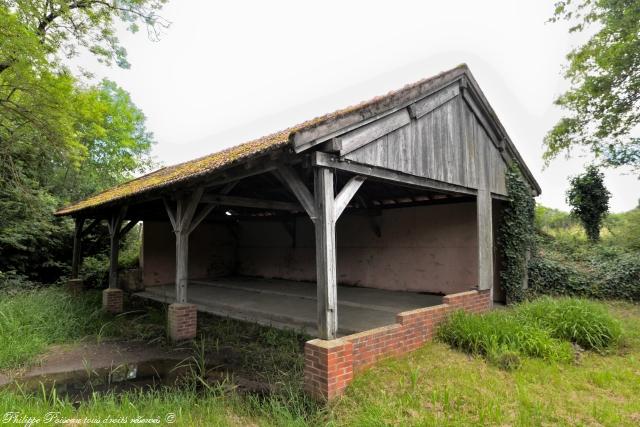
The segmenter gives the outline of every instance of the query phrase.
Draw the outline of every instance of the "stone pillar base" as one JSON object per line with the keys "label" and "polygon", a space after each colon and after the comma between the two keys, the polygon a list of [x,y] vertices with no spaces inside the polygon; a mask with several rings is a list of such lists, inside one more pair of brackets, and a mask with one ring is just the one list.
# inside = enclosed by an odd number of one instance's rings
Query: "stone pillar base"
{"label": "stone pillar base", "polygon": [[76,295],[81,294],[84,289],[84,284],[82,279],[81,279],[75,278],[77,279],[69,279],[66,286],[66,289],[68,293],[75,296]]}
{"label": "stone pillar base", "polygon": [[113,288],[108,288],[103,291],[102,307],[105,311],[113,314],[117,314],[123,312],[123,292],[121,289]]}
{"label": "stone pillar base", "polygon": [[196,337],[197,327],[197,308],[195,304],[181,303],[174,303],[169,305],[168,312],[168,329],[169,337],[172,342],[176,342],[190,340]]}

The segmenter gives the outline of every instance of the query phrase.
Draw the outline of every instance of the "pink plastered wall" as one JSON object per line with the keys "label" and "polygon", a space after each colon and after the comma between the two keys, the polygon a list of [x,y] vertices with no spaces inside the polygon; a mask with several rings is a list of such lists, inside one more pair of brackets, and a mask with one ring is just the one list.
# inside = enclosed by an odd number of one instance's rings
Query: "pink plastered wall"
{"label": "pink plastered wall", "polygon": [[[216,277],[231,274],[234,268],[235,256],[234,240],[228,228],[219,225],[209,224],[202,224],[190,235],[189,254],[189,277],[194,278]],[[171,283],[175,283],[175,236],[168,221],[164,222],[145,221],[143,225],[143,241],[141,266],[143,266],[143,285],[150,286]]]}
{"label": "pink plastered wall", "polygon": [[[359,215],[343,215],[337,223],[337,237],[338,279],[339,283],[385,289],[434,292],[446,294],[474,289],[477,281],[477,228],[475,202],[384,210],[375,220],[381,231],[380,238],[374,233],[370,218]],[[283,225],[275,222],[245,222],[241,223],[237,254],[237,273],[243,275],[311,281],[315,280],[315,251],[312,221],[300,217],[296,222],[296,246],[292,246],[292,238]]]}
{"label": "pink plastered wall", "polygon": [[[373,219],[381,231],[380,238],[375,234],[370,217],[344,214],[337,223],[338,283],[384,289],[433,292],[447,294],[475,289],[477,274],[477,233],[475,202],[384,210]],[[274,221],[243,221],[238,228],[238,241],[234,239],[228,228],[222,225],[201,224],[190,238],[189,277],[194,278],[216,277],[230,274],[309,281],[315,281],[315,250],[313,226],[309,218],[299,217],[295,222],[296,246],[284,224]],[[143,283],[148,286],[175,282],[175,239],[168,222],[145,222],[143,244]]]}

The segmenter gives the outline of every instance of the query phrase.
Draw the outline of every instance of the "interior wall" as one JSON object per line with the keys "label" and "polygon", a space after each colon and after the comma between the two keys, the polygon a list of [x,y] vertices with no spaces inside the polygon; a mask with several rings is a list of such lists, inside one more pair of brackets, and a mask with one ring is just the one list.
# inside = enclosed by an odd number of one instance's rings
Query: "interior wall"
{"label": "interior wall", "polygon": [[[235,258],[235,241],[229,229],[220,225],[202,223],[190,236],[188,269],[190,278],[200,278],[224,276],[233,273]],[[175,236],[168,220],[164,222],[145,221],[143,225],[143,235],[141,255],[141,265],[143,265],[143,273],[142,278],[144,286],[151,286],[170,283],[175,283]]]}
{"label": "interior wall", "polygon": [[[337,223],[337,266],[339,283],[393,290],[424,291],[448,294],[476,288],[478,267],[476,205],[472,202],[385,210],[375,219],[382,233],[380,238],[374,232],[369,217],[358,215],[343,215]],[[311,281],[315,281],[315,249],[313,227],[309,219],[302,217],[296,220],[296,244],[282,223],[249,221],[241,223],[237,252],[237,273],[244,275]]]}

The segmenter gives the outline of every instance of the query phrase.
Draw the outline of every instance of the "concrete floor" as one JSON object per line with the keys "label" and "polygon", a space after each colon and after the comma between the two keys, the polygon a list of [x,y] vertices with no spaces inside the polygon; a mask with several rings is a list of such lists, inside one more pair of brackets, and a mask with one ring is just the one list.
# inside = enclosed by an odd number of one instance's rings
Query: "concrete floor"
{"label": "concrete floor", "polygon": [[[287,329],[301,330],[311,335],[316,335],[316,288],[315,283],[241,277],[234,277],[211,280],[190,280],[187,291],[188,302],[198,305],[198,310],[216,315]],[[338,286],[338,311],[339,335],[346,335],[395,323],[395,317],[397,313],[418,308],[441,304],[443,298],[438,295],[403,292],[344,286]],[[170,285],[149,287],[135,295],[169,304],[175,300],[175,285]]]}

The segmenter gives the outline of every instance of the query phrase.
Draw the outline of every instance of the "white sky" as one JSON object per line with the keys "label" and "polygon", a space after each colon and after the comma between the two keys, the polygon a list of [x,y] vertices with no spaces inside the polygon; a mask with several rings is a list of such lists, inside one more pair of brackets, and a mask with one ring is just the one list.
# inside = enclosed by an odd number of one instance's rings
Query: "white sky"
{"label": "white sky", "polygon": [[[148,127],[158,140],[153,152],[159,162],[169,164],[191,159],[298,123],[305,120],[372,97],[466,62],[544,191],[537,200],[544,205],[567,210],[564,195],[568,186],[567,177],[581,172],[585,159],[557,159],[545,170],[541,158],[543,137],[562,114],[551,102],[567,87],[560,74],[565,55],[582,37],[568,35],[566,24],[545,23],[553,11],[553,1],[349,1],[252,1],[216,2],[201,0],[187,3],[172,0],[160,14],[173,23],[159,43],[149,41],[143,31],[135,35],[121,31],[121,41],[129,52],[130,70],[103,67],[85,57],[80,62],[99,77],[108,77],[126,89],[148,118]],[[634,208],[640,198],[640,183],[636,177],[618,172],[606,172],[606,184],[612,193],[611,209],[616,212]]]}

